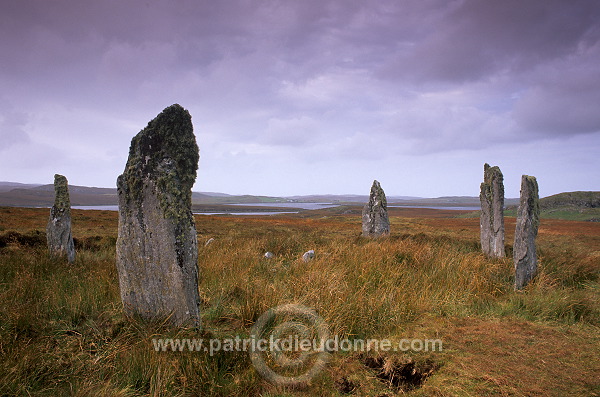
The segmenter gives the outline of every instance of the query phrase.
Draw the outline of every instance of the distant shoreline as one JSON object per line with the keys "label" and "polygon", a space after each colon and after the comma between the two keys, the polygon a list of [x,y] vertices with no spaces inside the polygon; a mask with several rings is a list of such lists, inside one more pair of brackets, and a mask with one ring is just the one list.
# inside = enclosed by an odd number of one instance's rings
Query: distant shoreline
{"label": "distant shoreline", "polygon": [[[192,213],[200,215],[223,215],[227,214],[234,215],[268,215],[291,214],[296,214],[300,212],[339,207],[341,204],[333,203],[277,203],[277,206],[271,206],[267,203],[247,203],[243,204],[192,204]],[[390,204],[387,208],[405,208],[441,210],[472,211],[476,211],[480,210],[480,206],[438,206],[416,205],[402,205]],[[70,208],[76,210],[118,211],[118,205],[74,205]],[[37,208],[51,208],[49,207],[34,207]],[[357,203],[353,205],[363,206]]]}
{"label": "distant shoreline", "polygon": [[[296,214],[300,212],[339,207],[341,204],[331,203],[277,203],[277,206],[272,206],[265,203],[248,203],[244,204],[192,204],[192,213],[199,215],[223,215],[227,214],[234,215],[268,215],[291,214]],[[476,206],[438,206],[416,205],[400,205],[390,204],[387,208],[419,208],[435,210],[478,211],[482,208]],[[70,207],[77,210],[104,211],[119,211],[119,205],[75,205]],[[45,209],[50,207],[41,207]],[[293,209],[297,211],[289,211]]]}

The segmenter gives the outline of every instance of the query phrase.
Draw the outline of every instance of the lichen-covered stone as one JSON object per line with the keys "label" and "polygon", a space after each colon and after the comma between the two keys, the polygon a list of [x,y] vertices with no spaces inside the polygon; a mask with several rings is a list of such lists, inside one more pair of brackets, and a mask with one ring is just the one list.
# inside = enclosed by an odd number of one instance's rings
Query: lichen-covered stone
{"label": "lichen-covered stone", "polygon": [[387,202],[385,194],[378,181],[375,180],[371,188],[369,202],[364,206],[362,214],[362,235],[366,237],[377,237],[390,234],[390,227],[387,209]]}
{"label": "lichen-covered stone", "polygon": [[55,200],[53,207],[51,209],[49,219],[46,230],[47,242],[49,250],[51,255],[61,256],[65,256],[70,264],[75,261],[75,252],[71,229],[71,210],[67,179],[63,175],[55,174],[54,178]]}
{"label": "lichen-covered stone", "polygon": [[520,203],[518,209],[514,245],[513,249],[514,255],[515,277],[515,289],[519,290],[526,286],[533,278],[537,272],[537,258],[535,240],[538,232],[539,222],[539,200],[538,185],[535,177],[524,175],[522,177],[520,196]]}
{"label": "lichen-covered stone", "polygon": [[190,114],[179,105],[175,104],[165,109],[132,139],[127,163],[123,174],[118,177],[117,184],[119,204],[119,222],[116,259],[121,296],[126,314],[152,320],[156,320],[168,317],[171,325],[200,326],[197,255],[197,234],[191,210],[191,189],[195,181],[199,157]]}
{"label": "lichen-covered stone", "polygon": [[483,253],[490,257],[505,257],[505,252],[504,244],[505,240],[504,218],[503,214],[504,206],[504,194],[503,175],[498,166],[491,167],[486,163],[484,166],[484,181],[480,187],[480,201],[481,205],[480,226],[480,235],[481,245]]}

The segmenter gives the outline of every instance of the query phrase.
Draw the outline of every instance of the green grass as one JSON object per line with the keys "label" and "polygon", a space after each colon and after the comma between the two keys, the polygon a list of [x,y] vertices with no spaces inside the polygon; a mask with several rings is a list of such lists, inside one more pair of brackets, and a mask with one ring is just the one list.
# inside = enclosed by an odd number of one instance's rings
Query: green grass
{"label": "green grass", "polygon": [[600,221],[600,208],[574,208],[562,207],[564,208],[559,208],[547,210],[542,210],[540,215],[542,219],[561,219],[579,221]]}
{"label": "green grass", "polygon": [[[540,210],[540,219],[557,219],[577,221],[600,221],[600,208],[590,208],[568,207],[557,207],[559,208],[545,209]],[[516,217],[516,208],[512,208],[505,210],[505,216]],[[479,216],[478,212],[476,216]]]}

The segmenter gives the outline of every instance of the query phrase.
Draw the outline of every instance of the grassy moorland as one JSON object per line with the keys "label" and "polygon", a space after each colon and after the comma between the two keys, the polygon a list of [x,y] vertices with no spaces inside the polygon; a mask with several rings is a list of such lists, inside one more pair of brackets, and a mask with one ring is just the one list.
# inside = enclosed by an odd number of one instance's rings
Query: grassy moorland
{"label": "grassy moorland", "polygon": [[[561,193],[540,199],[540,217],[543,219],[559,219],[583,221],[600,221],[600,192],[584,191],[569,192]],[[508,216],[516,216],[517,206],[511,206],[504,214]]]}
{"label": "grassy moorland", "polygon": [[[115,265],[116,212],[73,210],[73,234],[76,240],[77,258],[73,265],[47,256],[44,233],[48,209],[0,208],[0,395],[71,396],[168,396],[207,395],[230,396],[389,396],[406,394],[417,396],[533,396],[600,395],[600,227],[599,223],[542,219],[538,240],[541,273],[524,292],[513,291],[512,259],[489,260],[478,251],[479,219],[451,217],[457,212],[398,208],[392,209],[392,236],[375,241],[361,238],[359,208],[351,207],[284,216],[197,216],[203,329],[200,335],[191,330],[175,330],[158,323],[148,324],[122,316]],[[327,322],[333,334],[349,338],[438,338],[443,340],[443,352],[335,353],[328,367],[304,390],[286,390],[270,385],[257,374],[245,352],[221,352],[211,357],[205,352],[155,352],[150,339],[161,337],[230,337],[248,335],[249,328],[266,309],[285,303],[299,303],[315,309]],[[405,384],[393,377],[405,363],[410,362],[423,383]],[[515,219],[506,218],[508,253],[512,243]],[[315,249],[316,259],[307,263],[298,260],[307,249]],[[276,254],[270,261],[262,256],[265,250]],[[210,237],[215,242],[203,246]]]}

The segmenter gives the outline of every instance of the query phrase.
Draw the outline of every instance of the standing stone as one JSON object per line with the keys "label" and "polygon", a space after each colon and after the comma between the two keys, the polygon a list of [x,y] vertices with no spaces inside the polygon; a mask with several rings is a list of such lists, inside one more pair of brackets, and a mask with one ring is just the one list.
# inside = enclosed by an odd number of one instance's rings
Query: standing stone
{"label": "standing stone", "polygon": [[539,220],[539,202],[538,185],[535,177],[524,175],[522,177],[520,196],[520,203],[518,209],[514,245],[513,249],[514,253],[515,275],[515,289],[519,290],[526,286],[529,282],[537,273],[537,259],[535,241],[538,232]]}
{"label": "standing stone", "polygon": [[505,240],[503,211],[504,207],[504,193],[503,176],[498,166],[491,167],[486,163],[484,166],[484,181],[480,187],[480,201],[481,205],[480,226],[480,237],[482,250],[484,254],[490,257],[504,257],[505,253],[504,244]]}
{"label": "standing stone", "polygon": [[199,156],[190,115],[181,105],[175,104],[165,109],[132,139],[127,163],[123,174],[118,177],[117,182],[119,205],[119,222],[116,258],[121,296],[126,314],[152,320],[159,320],[168,316],[171,324],[179,326],[200,326],[197,258],[198,254],[196,229],[191,210],[191,190],[196,178]]}
{"label": "standing stone", "polygon": [[75,259],[75,252],[71,229],[71,211],[67,177],[55,173],[54,179],[55,201],[51,209],[49,219],[46,230],[47,240],[48,247],[51,255],[62,256],[66,256],[69,263],[73,263]]}
{"label": "standing stone", "polygon": [[387,209],[387,202],[385,194],[378,181],[374,180],[370,193],[369,201],[363,209],[362,216],[362,235],[368,237],[378,237],[384,235],[388,235],[390,232],[390,227]]}

